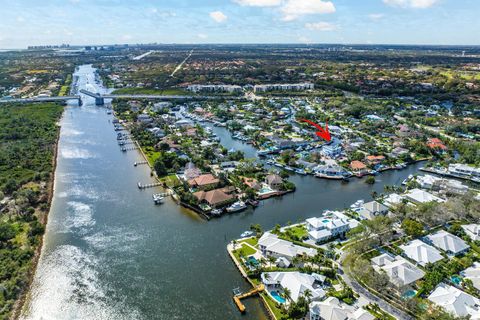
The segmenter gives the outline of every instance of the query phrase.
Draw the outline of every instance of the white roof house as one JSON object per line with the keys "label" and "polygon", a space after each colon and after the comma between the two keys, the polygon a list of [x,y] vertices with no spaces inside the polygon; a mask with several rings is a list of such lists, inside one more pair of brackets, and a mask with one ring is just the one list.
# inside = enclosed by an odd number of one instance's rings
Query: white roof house
{"label": "white roof house", "polygon": [[474,287],[478,290],[480,290],[480,263],[476,262],[470,267],[461,272],[462,276],[472,281]]}
{"label": "white roof house", "polygon": [[434,246],[450,254],[458,255],[468,250],[470,247],[465,241],[458,237],[454,235],[443,230],[441,230],[433,234],[426,237],[431,241]]}
{"label": "white roof house", "polygon": [[474,241],[476,241],[480,240],[480,224],[470,224],[466,225],[462,225],[462,227],[467,235]]}
{"label": "white roof house", "polygon": [[448,312],[451,313],[457,317],[468,316],[469,314],[472,320],[480,319],[480,300],[452,286],[441,283],[436,288],[429,296],[428,299]]}
{"label": "white roof house", "polygon": [[310,314],[310,320],[354,320],[374,320],[375,317],[365,310],[361,308],[356,308],[352,306],[347,305],[341,302],[335,297],[330,297],[322,301],[317,301],[311,302],[309,306]]}
{"label": "white roof house", "polygon": [[383,270],[389,277],[391,282],[400,287],[407,285],[416,281],[422,278],[425,274],[422,270],[416,267],[405,259],[400,256],[393,257],[387,254],[382,254],[382,255],[375,257],[371,259],[374,269],[378,271]]}
{"label": "white roof house", "polygon": [[440,202],[444,202],[446,201],[430,193],[420,189],[413,189],[411,190],[405,194],[405,197],[410,201],[417,204],[422,203],[433,202],[431,201]]}
{"label": "white roof house", "polygon": [[308,289],[311,293],[311,300],[318,300],[322,298],[326,295],[325,291],[318,284],[316,279],[313,275],[297,272],[267,272],[261,274],[261,278],[264,285],[270,290],[275,290],[275,288],[283,289],[288,288],[290,292],[290,298],[296,302],[300,296],[302,296]]}
{"label": "white roof house", "polygon": [[374,218],[379,215],[385,215],[388,211],[388,207],[376,201],[372,201],[364,204],[362,206],[358,213],[361,219],[366,219],[370,220]]}
{"label": "white roof house", "polygon": [[307,248],[302,246],[296,245],[290,242],[285,240],[279,239],[276,235],[269,232],[265,232],[259,240],[258,243],[260,249],[263,255],[277,257],[275,258],[283,257],[287,258],[290,262],[294,257],[305,255],[313,257],[316,253],[316,250],[312,248]]}
{"label": "white roof house", "polygon": [[417,239],[400,246],[406,256],[411,259],[417,262],[419,265],[424,266],[428,263],[434,263],[443,259],[443,257],[439,251],[433,247]]}
{"label": "white roof house", "polygon": [[307,219],[306,222],[307,229],[309,234],[309,238],[317,242],[324,241],[332,237],[342,236],[350,229],[358,225],[358,221],[349,218],[341,212],[333,211],[325,211],[321,217],[316,217]]}
{"label": "white roof house", "polygon": [[391,208],[392,207],[396,205],[401,203],[403,201],[404,197],[398,194],[394,193],[390,194],[386,197],[383,200],[383,202],[386,206]]}

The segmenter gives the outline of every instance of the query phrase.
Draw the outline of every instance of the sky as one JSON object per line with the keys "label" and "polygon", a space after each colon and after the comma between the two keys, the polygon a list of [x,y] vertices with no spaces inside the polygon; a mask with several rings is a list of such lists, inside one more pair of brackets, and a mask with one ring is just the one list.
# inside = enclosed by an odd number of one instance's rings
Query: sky
{"label": "sky", "polygon": [[327,43],[350,44],[427,44],[450,45],[480,45],[480,0],[185,0],[0,0],[0,49],[24,48],[30,45],[52,45],[66,43],[73,45],[102,44],[170,43]]}

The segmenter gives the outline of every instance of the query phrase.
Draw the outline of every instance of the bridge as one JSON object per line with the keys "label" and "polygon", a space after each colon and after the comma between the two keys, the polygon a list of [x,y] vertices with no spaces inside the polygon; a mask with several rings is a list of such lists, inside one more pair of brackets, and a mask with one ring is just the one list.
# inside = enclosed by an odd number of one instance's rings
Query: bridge
{"label": "bridge", "polygon": [[79,92],[91,97],[95,98],[96,105],[103,105],[105,99],[140,99],[163,100],[221,100],[225,99],[234,100],[245,100],[245,97],[235,97],[213,96],[185,95],[160,95],[138,94],[108,94],[102,95],[98,93],[94,93],[83,89]]}
{"label": "bridge", "polygon": [[63,101],[65,102],[71,100],[78,100],[78,102],[80,106],[82,105],[82,101],[81,96],[77,95],[73,96],[66,96],[44,97],[40,97],[24,98],[2,99],[0,99],[0,103],[26,103],[47,102],[56,102]]}

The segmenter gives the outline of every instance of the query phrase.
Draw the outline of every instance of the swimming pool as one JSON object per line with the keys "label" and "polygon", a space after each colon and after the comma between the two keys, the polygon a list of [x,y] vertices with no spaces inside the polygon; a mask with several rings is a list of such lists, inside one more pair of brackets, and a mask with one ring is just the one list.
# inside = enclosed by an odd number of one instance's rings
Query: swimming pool
{"label": "swimming pool", "polygon": [[286,300],[282,297],[281,297],[277,291],[271,291],[270,293],[273,298],[278,302],[284,304]]}
{"label": "swimming pool", "polygon": [[247,263],[250,265],[254,267],[257,267],[259,265],[259,261],[253,256],[250,256],[249,258],[248,256]]}
{"label": "swimming pool", "polygon": [[403,293],[402,298],[406,300],[407,299],[411,299],[416,296],[416,291],[414,290],[408,290]]}
{"label": "swimming pool", "polygon": [[462,281],[462,279],[458,276],[452,276],[451,279],[452,282],[457,285],[461,285],[460,284]]}

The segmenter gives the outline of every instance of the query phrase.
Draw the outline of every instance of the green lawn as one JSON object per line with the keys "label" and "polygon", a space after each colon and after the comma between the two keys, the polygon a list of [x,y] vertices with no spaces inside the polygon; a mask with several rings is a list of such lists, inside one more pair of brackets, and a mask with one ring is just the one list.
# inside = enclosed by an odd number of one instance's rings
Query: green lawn
{"label": "green lawn", "polygon": [[279,320],[280,319],[281,319],[285,316],[282,312],[282,311],[278,306],[277,308],[278,303],[277,303],[270,298],[266,293],[261,293],[262,297],[266,300],[268,305],[274,314],[275,318]]}
{"label": "green lawn", "polygon": [[165,89],[163,90],[159,89],[137,88],[122,88],[114,91],[113,94],[141,94],[162,95],[192,95],[192,93],[188,91],[182,89],[174,88]]}
{"label": "green lawn", "polygon": [[258,239],[255,237],[251,237],[253,238],[250,238],[239,241],[239,243],[245,243],[243,242],[250,244],[250,245],[255,247],[258,243]]}
{"label": "green lawn", "polygon": [[181,183],[175,174],[174,174],[172,175],[171,175],[164,177],[160,179],[163,183],[164,181],[168,187],[172,188],[180,185]]}

